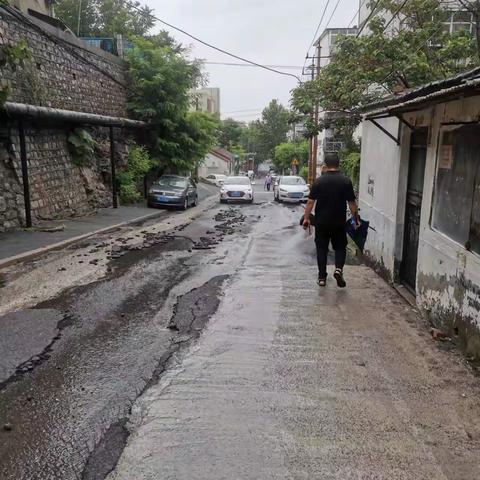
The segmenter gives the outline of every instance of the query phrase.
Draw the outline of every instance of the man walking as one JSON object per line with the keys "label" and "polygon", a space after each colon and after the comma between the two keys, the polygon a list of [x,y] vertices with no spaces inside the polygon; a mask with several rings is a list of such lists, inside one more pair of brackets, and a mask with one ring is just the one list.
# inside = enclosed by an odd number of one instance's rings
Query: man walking
{"label": "man walking", "polygon": [[268,173],[265,180],[265,186],[267,190],[268,191],[270,192],[273,179],[270,173]]}
{"label": "man walking", "polygon": [[345,226],[346,222],[346,206],[348,202],[352,216],[359,222],[356,198],[351,180],[339,172],[339,158],[337,153],[326,153],[325,158],[325,166],[320,177],[314,182],[305,210],[303,225],[305,229],[310,227],[310,216],[315,205],[315,238],[319,273],[318,284],[322,287],[326,287],[327,271],[327,259],[330,241],[335,252],[335,269],[334,276],[340,288],[345,288],[346,284],[343,274],[343,270],[346,260],[347,235]]}

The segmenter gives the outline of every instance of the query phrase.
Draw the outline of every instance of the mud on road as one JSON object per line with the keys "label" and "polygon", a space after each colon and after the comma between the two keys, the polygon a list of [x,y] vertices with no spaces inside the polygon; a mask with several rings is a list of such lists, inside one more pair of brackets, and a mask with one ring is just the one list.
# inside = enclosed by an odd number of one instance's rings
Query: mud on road
{"label": "mud on road", "polygon": [[[95,238],[75,250],[61,253],[51,260],[57,272],[55,276],[69,275],[77,268],[101,269],[105,275],[69,288],[52,298],[0,317],[0,347],[5,354],[0,372],[0,478],[17,480],[82,479],[103,479],[115,465],[128,437],[127,422],[132,403],[147,388],[157,382],[172,358],[196,339],[218,306],[224,284],[239,265],[248,246],[248,232],[263,216],[262,206],[216,207],[202,214],[192,223],[179,224],[170,230],[161,229],[152,221],[110,238]],[[45,278],[36,288],[48,290],[51,278]],[[34,272],[38,265],[25,265],[24,272]]]}

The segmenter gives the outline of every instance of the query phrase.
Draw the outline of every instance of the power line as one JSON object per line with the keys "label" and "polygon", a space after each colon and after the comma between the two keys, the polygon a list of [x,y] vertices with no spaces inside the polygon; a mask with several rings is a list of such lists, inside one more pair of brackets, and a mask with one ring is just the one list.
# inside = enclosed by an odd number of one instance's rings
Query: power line
{"label": "power line", "polygon": [[357,10],[352,19],[349,23],[348,26],[349,29],[353,23],[358,16],[360,15],[361,9],[364,4],[366,0],[361,0],[358,10]]}
{"label": "power line", "polygon": [[241,61],[258,67],[272,72],[280,75],[292,77],[301,83],[301,79],[297,75],[290,73],[281,71],[258,63],[247,59],[240,56],[227,51],[221,48],[202,40],[186,31],[167,22],[152,14],[153,13],[146,12],[139,7],[132,4],[131,7],[144,15],[147,15],[159,22],[191,38],[197,42],[202,44],[212,49],[236,59]]}
{"label": "power line", "polygon": [[399,7],[394,13],[381,32],[384,33],[392,23],[396,16],[398,15],[408,2],[410,0],[404,0],[402,4]]}
{"label": "power line", "polygon": [[327,29],[330,24],[331,21],[339,5],[341,0],[337,0],[337,2],[327,23],[325,27],[323,28]]}
{"label": "power line", "polygon": [[330,0],[327,0],[323,11],[319,22],[316,29],[312,40],[308,48],[302,70],[302,75],[306,65],[309,56],[309,52],[312,47],[314,44],[316,39],[327,10],[330,2]]}
{"label": "power line", "polygon": [[[248,64],[242,63],[222,62],[210,61],[204,61],[201,63],[205,64],[210,65],[233,66],[236,66],[254,68],[259,68],[255,65]],[[294,69],[299,70],[297,69],[302,69],[302,66],[298,65],[299,66],[291,65],[263,65],[270,68],[275,68]]]}
{"label": "power line", "polygon": [[375,12],[380,2],[380,0],[377,0],[366,20],[360,28],[360,29],[357,33],[356,38],[358,38],[360,36],[364,29],[372,18],[376,12]]}
{"label": "power line", "polygon": [[249,109],[241,110],[226,112],[222,112],[223,115],[236,113],[251,112],[259,112],[263,111],[264,108],[258,108],[256,109]]}
{"label": "power line", "polygon": [[330,2],[330,0],[327,0],[326,4],[325,6],[321,17],[315,32],[313,38],[307,51],[307,57],[309,51],[314,44],[318,34],[320,30],[320,28],[324,18]]}

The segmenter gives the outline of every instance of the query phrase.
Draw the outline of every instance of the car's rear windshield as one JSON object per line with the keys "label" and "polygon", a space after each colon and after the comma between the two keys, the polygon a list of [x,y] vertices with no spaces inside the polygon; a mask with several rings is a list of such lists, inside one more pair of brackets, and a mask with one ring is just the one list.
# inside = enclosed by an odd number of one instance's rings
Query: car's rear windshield
{"label": "car's rear windshield", "polygon": [[229,177],[225,180],[224,185],[250,185],[250,181],[249,178],[245,177]]}
{"label": "car's rear windshield", "polygon": [[304,179],[300,177],[295,177],[291,176],[293,177],[282,177],[281,182],[281,184],[286,185],[305,185],[306,183]]}
{"label": "car's rear windshield", "polygon": [[187,181],[185,178],[173,177],[161,177],[158,182],[159,186],[170,187],[185,188],[187,185]]}

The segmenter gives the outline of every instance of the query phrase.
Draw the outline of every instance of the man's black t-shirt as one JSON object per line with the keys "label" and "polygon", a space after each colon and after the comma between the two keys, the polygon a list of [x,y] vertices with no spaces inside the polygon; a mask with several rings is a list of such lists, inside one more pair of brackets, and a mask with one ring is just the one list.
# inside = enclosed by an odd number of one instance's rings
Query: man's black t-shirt
{"label": "man's black t-shirt", "polygon": [[315,216],[315,222],[318,226],[334,228],[344,226],[346,221],[346,208],[347,202],[355,201],[356,198],[351,180],[337,171],[329,171],[324,173],[316,180],[312,186],[309,198],[316,201]]}

